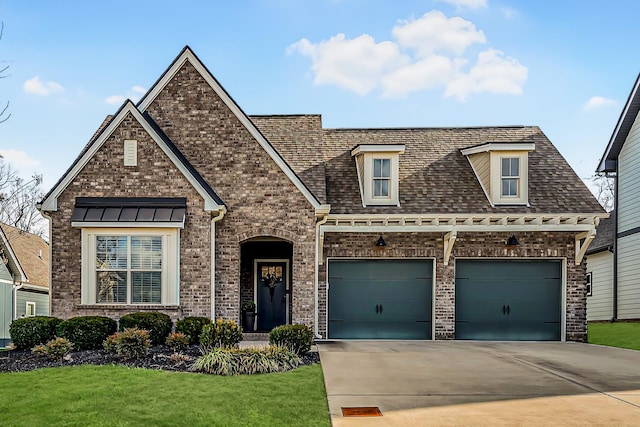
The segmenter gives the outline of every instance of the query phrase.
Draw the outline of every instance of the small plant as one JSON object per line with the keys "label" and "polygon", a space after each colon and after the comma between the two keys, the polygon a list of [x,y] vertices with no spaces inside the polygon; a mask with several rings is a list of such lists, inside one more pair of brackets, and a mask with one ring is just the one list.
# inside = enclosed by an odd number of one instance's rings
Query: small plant
{"label": "small plant", "polygon": [[313,333],[310,327],[303,325],[283,325],[272,329],[269,335],[269,341],[271,345],[285,347],[299,355],[305,354],[310,350],[313,339]]}
{"label": "small plant", "polygon": [[117,328],[116,321],[110,318],[102,316],[81,316],[66,320],[59,324],[57,328],[57,333],[59,337],[63,337],[69,339],[77,350],[94,349],[100,348],[105,339],[110,335],[116,332]]}
{"label": "small plant", "polygon": [[57,326],[63,321],[55,317],[41,316],[23,318],[14,320],[10,325],[9,332],[13,343],[17,349],[31,349],[37,345],[46,343],[55,338]]}
{"label": "small plant", "polygon": [[166,344],[172,348],[175,352],[185,349],[189,344],[189,340],[186,335],[180,332],[174,332],[167,337]]}
{"label": "small plant", "polygon": [[233,320],[227,320],[219,319],[215,322],[204,326],[200,338],[200,347],[204,354],[216,348],[236,348],[243,338],[241,329],[237,326]]}
{"label": "small plant", "polygon": [[135,328],[128,328],[123,331],[110,336],[105,340],[104,347],[107,351],[115,352],[120,355],[122,355],[126,358],[134,358],[146,356],[148,352],[151,342],[149,335],[149,331]]}
{"label": "small plant", "polygon": [[149,332],[149,336],[153,345],[157,345],[164,344],[168,335],[172,329],[172,322],[170,317],[164,313],[154,312],[137,312],[122,316],[119,321],[120,331],[130,328],[134,328],[146,330]]}
{"label": "small plant", "polygon": [[256,304],[251,300],[246,300],[242,305],[242,311],[246,313],[251,313],[255,312],[256,306]]}
{"label": "small plant", "polygon": [[186,317],[183,319],[177,321],[175,329],[176,332],[180,332],[186,335],[189,340],[189,344],[199,344],[199,338],[201,333],[204,326],[212,323],[210,319],[205,317],[198,317],[195,316],[191,317]]}
{"label": "small plant", "polygon": [[46,342],[48,343],[35,346],[32,350],[33,353],[39,355],[43,355],[53,359],[61,359],[68,355],[74,346],[72,342],[65,338],[59,337]]}
{"label": "small plant", "polygon": [[220,348],[216,348],[200,357],[194,362],[190,369],[193,371],[203,372],[218,375],[234,375],[283,372],[300,366],[301,362],[300,357],[291,351],[285,348],[272,346],[264,348],[228,349]]}

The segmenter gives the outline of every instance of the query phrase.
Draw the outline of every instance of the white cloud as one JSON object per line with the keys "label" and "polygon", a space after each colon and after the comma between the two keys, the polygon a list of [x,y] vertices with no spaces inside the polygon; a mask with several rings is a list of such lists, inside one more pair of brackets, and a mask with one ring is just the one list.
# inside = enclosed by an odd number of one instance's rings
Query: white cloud
{"label": "white cloud", "polygon": [[366,33],[349,40],[344,34],[338,34],[325,41],[314,43],[304,38],[287,48],[288,54],[299,53],[310,58],[315,84],[332,84],[363,95],[379,88],[383,96],[390,97],[404,96],[417,91],[431,89],[444,90],[444,95],[464,101],[473,93],[521,94],[523,86],[528,76],[528,69],[517,60],[491,47],[473,58],[466,51],[472,44],[486,44],[486,36],[473,23],[458,17],[449,18],[439,11],[431,11],[412,21],[406,21],[394,27],[392,32],[397,41],[376,41]]}
{"label": "white cloud", "polygon": [[415,50],[418,55],[422,57],[438,52],[459,55],[463,54],[467,47],[475,43],[487,43],[484,33],[478,30],[473,23],[458,17],[447,18],[442,12],[435,10],[424,14],[420,19],[402,23],[403,25],[395,27],[392,32],[401,47]]}
{"label": "white cloud", "polygon": [[146,93],[148,91],[144,87],[137,85],[131,88],[125,95],[112,95],[106,98],[105,97],[105,102],[111,105],[119,105],[128,99],[132,100],[133,102],[137,102],[140,98],[142,94]]}
{"label": "white cloud", "polygon": [[25,152],[20,150],[12,149],[0,149],[0,155],[8,162],[14,166],[18,169],[27,169],[37,167],[41,162],[37,160],[32,158]]}
{"label": "white cloud", "polygon": [[401,53],[397,44],[389,41],[378,43],[370,36],[366,34],[361,35],[353,39],[346,39],[345,34],[339,34],[326,41],[314,44],[305,38],[289,46],[288,52],[292,53],[297,51],[312,59],[312,69],[315,73],[314,83],[319,84],[333,84],[353,91],[361,95],[367,94],[378,85],[382,76],[399,65],[408,63],[409,59]]}
{"label": "white cloud", "polygon": [[590,111],[599,108],[604,107],[613,106],[617,105],[617,101],[612,99],[607,98],[600,96],[592,96],[588,101],[582,108],[586,111]]}
{"label": "white cloud", "polygon": [[439,0],[441,1],[455,6],[459,9],[478,9],[487,7],[487,0]]}
{"label": "white cloud", "polygon": [[483,93],[506,94],[518,95],[522,93],[522,87],[528,76],[528,69],[520,64],[518,60],[510,57],[505,57],[503,52],[493,49],[489,49],[479,54],[477,62],[468,73],[459,75],[447,84],[445,96],[452,96],[457,98],[462,101],[466,101],[469,94],[476,93]]}
{"label": "white cloud", "polygon": [[52,81],[48,82],[44,82],[40,80],[39,75],[25,81],[23,85],[23,89],[28,93],[45,96],[64,91],[64,87],[58,83]]}

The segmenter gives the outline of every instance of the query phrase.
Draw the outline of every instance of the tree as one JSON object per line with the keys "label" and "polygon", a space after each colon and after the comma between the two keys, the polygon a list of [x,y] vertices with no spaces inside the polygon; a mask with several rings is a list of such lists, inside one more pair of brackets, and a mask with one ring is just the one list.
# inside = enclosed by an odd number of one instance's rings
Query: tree
{"label": "tree", "polygon": [[[12,113],[8,113],[9,101],[2,107],[0,107],[0,123],[7,121],[10,117]],[[9,65],[4,65],[4,61],[0,61],[0,79],[8,77],[9,76],[5,74],[9,67]],[[4,28],[4,22],[0,20],[0,40],[2,39]]]}
{"label": "tree", "polygon": [[611,212],[615,206],[615,178],[610,175],[603,173],[597,173],[590,177],[594,194],[599,202],[607,212]]}
{"label": "tree", "polygon": [[6,223],[18,229],[42,236],[45,231],[43,218],[36,208],[36,204],[43,196],[40,186],[42,182],[42,176],[35,174],[28,180],[21,178],[18,174],[4,159],[0,159],[0,222]]}

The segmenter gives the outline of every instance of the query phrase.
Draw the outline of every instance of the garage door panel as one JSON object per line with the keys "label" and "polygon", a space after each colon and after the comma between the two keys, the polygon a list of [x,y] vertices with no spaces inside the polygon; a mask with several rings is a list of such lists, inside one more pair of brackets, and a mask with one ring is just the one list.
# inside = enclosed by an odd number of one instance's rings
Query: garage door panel
{"label": "garage door panel", "polygon": [[330,338],[367,339],[428,339],[431,335],[432,279],[433,264],[431,260],[330,260],[328,269],[329,285],[328,317]]}
{"label": "garage door panel", "polygon": [[561,263],[557,261],[467,260],[456,260],[456,338],[461,339],[496,340],[559,340],[561,327]]}

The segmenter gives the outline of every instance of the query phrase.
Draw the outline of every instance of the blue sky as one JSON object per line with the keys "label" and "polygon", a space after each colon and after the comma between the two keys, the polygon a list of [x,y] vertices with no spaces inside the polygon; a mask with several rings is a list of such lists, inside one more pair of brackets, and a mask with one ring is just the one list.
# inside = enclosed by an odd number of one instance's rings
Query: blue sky
{"label": "blue sky", "polygon": [[106,116],[117,111],[125,97],[138,99],[156,80],[185,45],[189,45],[247,114],[322,114],[324,127],[424,127],[538,124],[582,178],[590,177],[609,139],[639,70],[635,52],[640,29],[635,21],[640,14],[640,1],[540,0],[324,0],[200,1],[176,0],[91,2],[87,1],[3,0],[0,4],[0,18],[5,27],[0,46],[0,61],[10,66],[0,84],[0,106],[9,101],[10,119],[0,125],[0,153],[26,177],[36,171],[44,175],[44,191],[48,190],[66,170]]}

